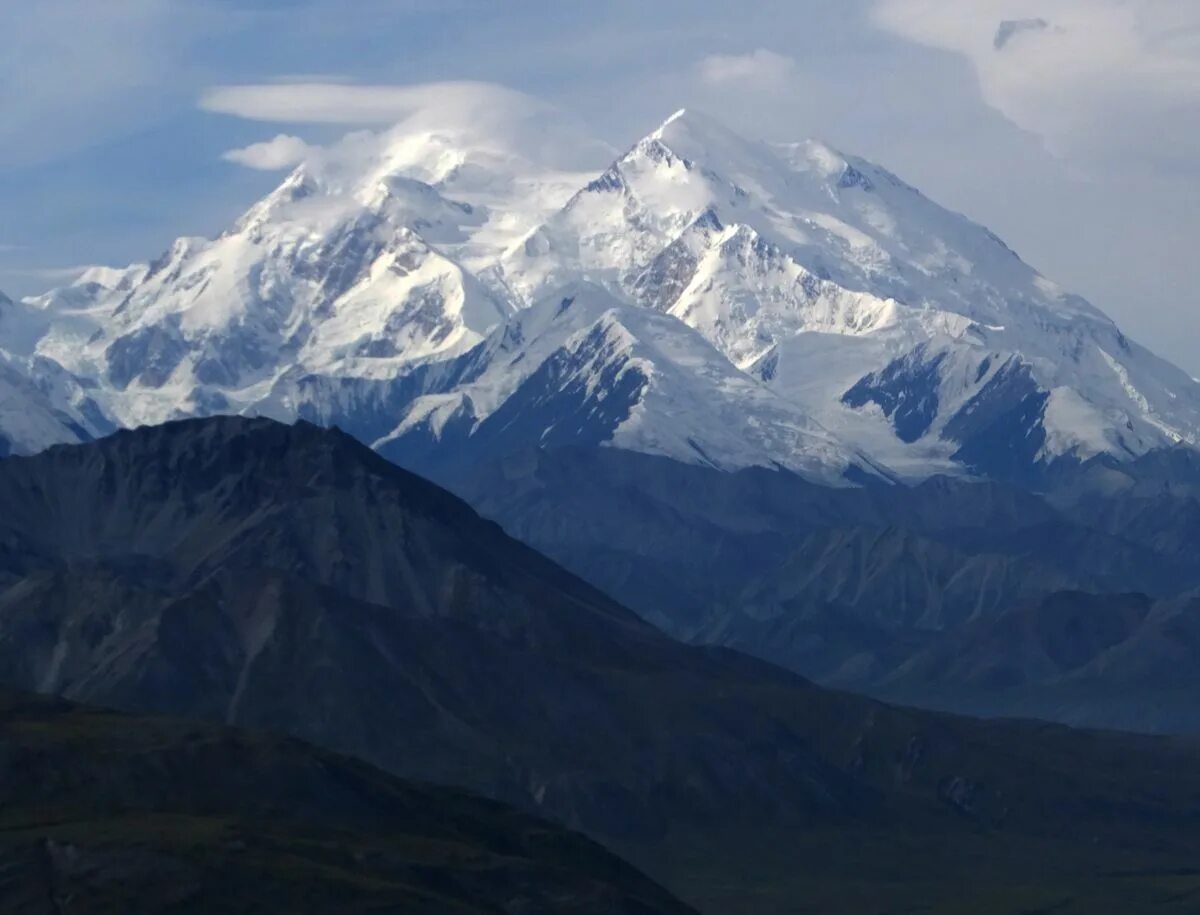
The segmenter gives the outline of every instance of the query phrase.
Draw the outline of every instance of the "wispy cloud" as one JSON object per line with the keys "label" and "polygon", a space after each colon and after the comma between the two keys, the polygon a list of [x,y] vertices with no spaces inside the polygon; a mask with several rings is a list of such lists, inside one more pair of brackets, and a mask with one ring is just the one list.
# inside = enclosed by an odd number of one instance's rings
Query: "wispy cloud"
{"label": "wispy cloud", "polygon": [[274,83],[213,87],[202,94],[198,103],[203,110],[264,122],[375,126],[390,125],[415,117],[436,120],[459,121],[478,116],[493,121],[549,108],[544,104],[525,94],[490,83],[462,81],[411,85],[357,85],[338,82]]}
{"label": "wispy cloud", "polygon": [[280,134],[271,140],[255,143],[245,147],[226,151],[221,157],[226,161],[254,169],[266,171],[275,171],[292,167],[299,164],[309,157],[313,149],[301,138],[286,134]]}
{"label": "wispy cloud", "polygon": [[709,85],[720,86],[738,83],[765,88],[773,88],[787,82],[795,70],[795,61],[790,57],[762,48],[739,55],[713,54],[699,61],[698,68],[701,79]]}
{"label": "wispy cloud", "polygon": [[[605,162],[613,150],[593,139],[588,126],[546,102],[525,93],[493,83],[458,81],[407,85],[356,85],[333,83],[260,84],[216,87],[203,92],[198,103],[203,110],[261,122],[359,127],[395,127],[402,133],[449,131],[464,140],[474,138],[489,145],[497,145],[535,159],[567,167],[592,167]],[[276,168],[295,163],[315,151],[295,136],[279,135],[275,139],[226,153],[224,158],[257,168]]]}

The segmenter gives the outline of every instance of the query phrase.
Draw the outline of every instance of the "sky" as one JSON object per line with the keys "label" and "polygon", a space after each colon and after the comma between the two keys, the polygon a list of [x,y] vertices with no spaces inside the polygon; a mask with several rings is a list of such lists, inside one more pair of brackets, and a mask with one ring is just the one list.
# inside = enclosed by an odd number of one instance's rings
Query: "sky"
{"label": "sky", "polygon": [[1200,377],[1200,4],[1193,0],[709,0],[608,0],[598,3],[527,0],[88,0],[0,3],[0,289],[12,295],[34,293],[69,280],[80,265],[151,260],[178,235],[216,235],[312,147],[356,130],[381,128],[427,102],[463,103],[445,84],[486,83],[534,96],[616,148],[628,146],[682,106],[701,109],[750,136],[783,141],[814,137],[882,164],[942,203],[992,228],[1035,267],[1110,313],[1129,334]]}

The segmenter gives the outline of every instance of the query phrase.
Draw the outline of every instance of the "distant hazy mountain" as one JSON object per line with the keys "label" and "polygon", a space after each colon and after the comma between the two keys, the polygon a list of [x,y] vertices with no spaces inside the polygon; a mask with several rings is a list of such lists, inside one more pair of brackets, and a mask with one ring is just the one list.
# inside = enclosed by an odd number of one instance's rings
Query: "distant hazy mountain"
{"label": "distant hazy mountain", "polygon": [[[1200,586],[1200,462],[1188,448],[1156,452],[1133,462],[1098,460],[1056,478],[1041,495],[1007,484],[933,478],[915,486],[824,487],[787,472],[757,468],[727,473],[614,449],[529,450],[480,466],[461,467],[429,459],[415,465],[454,488],[486,515],[682,639],[737,648],[829,684],[974,714],[1015,714],[1125,729],[1188,732],[1200,729],[1191,634],[1200,610],[1186,595]],[[1100,652],[1086,668],[1029,659],[1043,651],[1040,632],[1059,641],[1068,653]],[[1107,607],[1131,605],[1156,609],[1113,644]],[[1024,670],[1016,682],[982,671]]]}
{"label": "distant hazy mountain", "polygon": [[1038,601],[1017,605],[994,618],[978,620],[932,641],[880,679],[875,691],[896,700],[967,713],[1047,718],[1082,726],[1100,726],[1132,731],[1195,733],[1200,726],[1195,700],[1200,691],[1200,591],[1154,601],[1141,594],[1100,595],[1071,592],[1054,593]]}

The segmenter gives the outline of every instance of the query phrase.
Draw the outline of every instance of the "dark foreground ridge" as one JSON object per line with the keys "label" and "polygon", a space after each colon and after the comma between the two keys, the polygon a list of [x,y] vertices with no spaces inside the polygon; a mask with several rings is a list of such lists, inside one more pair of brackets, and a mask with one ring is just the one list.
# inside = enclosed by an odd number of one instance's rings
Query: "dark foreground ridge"
{"label": "dark foreground ridge", "polygon": [[1054,910],[1065,912],[1183,911],[1200,888],[1200,749],[1188,741],[1085,732],[1034,723],[977,721],[903,709],[817,687],[797,676],[727,649],[691,647],[677,642],[480,517],[456,497],[386,461],[341,432],[220,417],[123,432],[98,442],[0,462],[0,670],[11,685],[140,712],[167,713],[289,733],[397,773],[469,788],[585,831],[626,856],[686,901],[715,912],[872,912],[919,903],[932,912]]}
{"label": "dark foreground ridge", "polygon": [[449,913],[686,913],[691,911],[619,859],[587,839],[500,805],[455,790],[408,782],[291,739],[171,719],[131,717],[55,700],[0,690],[0,911],[32,915],[72,913],[340,912]]}

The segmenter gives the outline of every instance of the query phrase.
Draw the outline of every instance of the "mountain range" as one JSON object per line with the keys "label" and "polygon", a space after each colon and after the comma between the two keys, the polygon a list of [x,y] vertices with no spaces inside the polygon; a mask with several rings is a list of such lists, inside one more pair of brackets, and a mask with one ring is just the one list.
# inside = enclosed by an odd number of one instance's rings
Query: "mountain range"
{"label": "mountain range", "polygon": [[937,204],[884,168],[818,141],[762,143],[684,109],[623,150],[593,140],[543,106],[497,91],[489,112],[453,104],[320,147],[215,238],[183,237],[143,263],[85,268],[72,283],[0,307],[0,909],[27,911],[290,911],[724,913],[1191,913],[1200,885],[1200,382],[1131,340],[1106,314],[1036,271],[988,229]]}
{"label": "mountain range", "polygon": [[[1033,715],[1082,725],[1176,732],[1200,728],[1189,664],[1200,544],[1200,383],[1138,346],[1095,308],[1039,275],[989,231],[933,203],[885,169],[813,141],[782,145],[748,141],[700,113],[682,110],[622,153],[565,135],[516,109],[509,122],[412,122],[377,135],[358,134],[316,152],[217,239],[182,238],[151,263],[87,270],[71,285],[17,302],[0,297],[0,452],[18,454],[184,417],[237,413],[339,428],[389,459],[450,489],[516,536],[681,640],[743,650],[825,684],[961,713]],[[1093,653],[1047,654],[1047,629],[1075,619]],[[1114,643],[1094,641],[1114,600],[1134,610]]]}
{"label": "mountain range", "polygon": [[[1100,457],[1047,481],[1041,492],[1005,482],[936,477],[911,485],[884,482],[852,487],[827,487],[778,469],[754,468],[724,472],[619,449],[530,449],[464,468],[424,460],[414,466],[462,495],[484,514],[682,640],[737,648],[829,685],[914,704],[974,714],[1032,716],[1080,725],[1158,732],[1196,732],[1200,725],[1195,698],[1195,594],[1200,586],[1200,467],[1196,452],[1180,447],[1122,463]],[[1053,629],[1074,648],[1063,658],[1044,656],[1044,637]],[[929,657],[955,658],[966,638],[975,645],[974,672],[965,663],[930,664]],[[1108,607],[1132,607],[1124,626],[1112,630]],[[1022,668],[1020,676],[978,676],[979,672]]]}
{"label": "mountain range", "polygon": [[748,141],[701,114],[682,110],[597,172],[567,171],[517,130],[488,133],[468,124],[404,126],[372,138],[355,137],[313,156],[218,239],[181,238],[150,264],[87,271],[73,285],[0,307],[0,337],[21,409],[0,414],[0,430],[14,453],[182,416],[243,412],[340,426],[395,459],[435,453],[449,460],[478,460],[531,444],[601,444],[727,470],[776,465],[835,486],[868,478],[917,479],[944,473],[1026,480],[1052,465],[1106,456],[1125,462],[1161,447],[1200,440],[1200,383],[1132,342],[1100,311],[1035,272],[989,231],[938,206],[880,167],[815,142],[782,145]]}
{"label": "mountain range", "polygon": [[[1073,730],[1037,722],[986,722],[906,709],[818,687],[792,673],[727,648],[683,645],[501,530],[448,492],[390,463],[343,432],[258,419],[223,417],[168,423],[0,462],[0,664],[4,685],[122,709],[208,720],[210,725],[147,721],[18,698],[0,706],[6,765],[15,773],[4,821],[26,823],[6,847],[50,857],[52,878],[90,893],[124,868],[136,886],[147,877],[147,853],[191,893],[207,868],[230,865],[219,885],[252,901],[256,874],[289,892],[327,893],[341,893],[370,866],[372,898],[386,901],[406,872],[421,876],[406,892],[509,902],[506,911],[563,911],[544,894],[561,892],[583,911],[672,911],[672,899],[583,840],[481,802],[390,781],[366,768],[293,743],[221,728],[232,725],[288,734],[408,777],[470,789],[598,838],[691,905],[715,912],[878,912],[880,898],[929,911],[1187,912],[1196,891],[1197,747],[1194,741]],[[479,850],[439,856],[450,810],[461,841]],[[495,875],[493,883],[472,883],[471,861]],[[46,816],[42,798],[73,811],[67,818]],[[346,858],[345,844],[373,850],[357,865]],[[27,880],[12,891],[45,892]]]}

